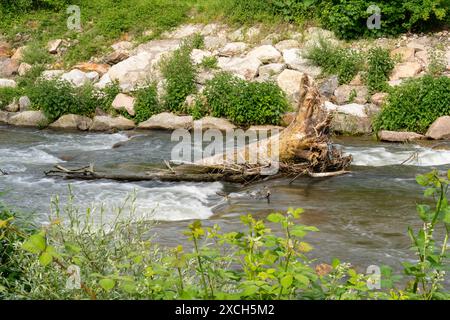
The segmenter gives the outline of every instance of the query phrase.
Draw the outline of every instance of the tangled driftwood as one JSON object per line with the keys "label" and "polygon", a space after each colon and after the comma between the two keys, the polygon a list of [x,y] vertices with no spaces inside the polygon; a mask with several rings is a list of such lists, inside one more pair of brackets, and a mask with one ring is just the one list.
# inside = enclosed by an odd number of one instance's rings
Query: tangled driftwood
{"label": "tangled driftwood", "polygon": [[[323,108],[324,102],[317,88],[312,83],[309,77],[305,75],[302,80],[299,107],[296,117],[289,126],[278,134],[264,140],[250,144],[229,154],[219,154],[192,164],[184,164],[173,167],[166,161],[166,168],[151,171],[138,175],[124,175],[95,172],[92,166],[76,169],[69,169],[59,166],[45,174],[55,176],[64,176],[64,178],[89,180],[98,179],[107,179],[125,181],[145,181],[149,180],[172,181],[203,181],[208,182],[221,180],[232,182],[248,183],[264,179],[282,176],[291,176],[295,179],[302,175],[308,175],[314,177],[327,177],[343,174],[352,160],[351,156],[343,156],[341,151],[334,147],[330,139],[330,131],[331,115]],[[236,163],[236,158],[245,159],[256,148],[266,149],[268,157],[264,158],[259,158],[257,163],[251,164],[245,161],[241,164]],[[278,139],[278,150],[276,160],[272,157],[272,139]],[[279,168],[276,175],[267,176],[264,172],[275,165]]]}

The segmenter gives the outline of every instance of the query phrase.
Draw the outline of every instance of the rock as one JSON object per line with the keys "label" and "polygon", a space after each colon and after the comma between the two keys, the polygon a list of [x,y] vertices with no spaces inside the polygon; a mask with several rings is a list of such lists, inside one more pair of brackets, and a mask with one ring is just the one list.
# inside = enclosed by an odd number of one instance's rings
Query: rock
{"label": "rock", "polygon": [[89,82],[89,79],[86,73],[80,70],[76,69],[74,69],[67,73],[65,73],[61,76],[61,80],[67,81],[69,82],[73,85],[77,87],[81,86]]}
{"label": "rock", "polygon": [[447,62],[447,71],[450,71],[450,50],[447,50],[445,55]]}
{"label": "rock", "polygon": [[126,52],[132,49],[134,44],[128,41],[120,41],[118,42],[117,42],[112,45],[111,46],[112,49],[117,52],[117,51],[122,52]]}
{"label": "rock", "polygon": [[383,130],[378,133],[378,136],[381,141],[396,142],[406,142],[415,140],[419,140],[426,139],[426,137],[420,134],[419,134],[412,132],[403,132],[389,131]]}
{"label": "rock", "polygon": [[335,90],[337,89],[339,85],[339,81],[337,76],[332,76],[326,80],[320,85],[319,90],[320,94],[324,96],[325,97],[329,98],[334,95]]}
{"label": "rock", "polygon": [[0,58],[7,58],[11,57],[11,48],[10,44],[4,41],[0,41]]}
{"label": "rock", "polygon": [[55,39],[57,40],[53,40],[49,41],[47,45],[48,51],[51,54],[56,54],[58,53],[58,49],[62,43],[64,41],[60,39]]}
{"label": "rock", "polygon": [[430,39],[427,37],[421,37],[419,38],[411,40],[406,46],[409,48],[413,48],[417,50],[415,51],[427,51],[427,50],[431,45]]}
{"label": "rock", "polygon": [[334,94],[336,98],[336,102],[339,104],[344,104],[349,102],[353,102],[359,104],[363,104],[367,102],[368,91],[367,87],[363,86],[359,86],[341,85],[335,90]]}
{"label": "rock", "polygon": [[248,58],[254,58],[258,59],[264,64],[271,63],[275,63],[279,61],[281,57],[281,53],[271,45],[262,45],[264,46],[257,47],[250,51],[247,55]]}
{"label": "rock", "polygon": [[194,64],[196,65],[201,64],[204,58],[208,57],[212,57],[213,55],[211,52],[203,50],[195,49],[193,49],[191,54],[191,58]]}
{"label": "rock", "polygon": [[269,125],[253,125],[248,128],[249,131],[267,131],[269,132],[277,130],[280,132],[281,131],[285,128],[281,126]]}
{"label": "rock", "polygon": [[391,51],[391,57],[395,58],[396,56],[400,56],[400,61],[403,62],[413,62],[414,60],[416,48],[406,47],[400,47]]}
{"label": "rock", "polygon": [[429,62],[429,58],[428,53],[427,51],[420,51],[416,53],[415,56],[417,58],[425,65],[423,66],[428,66]]}
{"label": "rock", "polygon": [[112,79],[111,81],[109,74],[105,74],[100,78],[99,82],[98,82],[93,86],[99,89],[104,89],[104,88],[112,83]]}
{"label": "rock", "polygon": [[193,116],[178,116],[172,113],[165,112],[153,116],[146,121],[139,124],[138,129],[159,129],[168,130],[185,129],[190,130],[193,126]]}
{"label": "rock", "polygon": [[375,93],[371,98],[371,102],[376,105],[379,106],[383,105],[384,102],[389,95],[388,93],[384,93],[380,92],[381,93]]}
{"label": "rock", "polygon": [[106,56],[103,60],[105,63],[106,64],[110,65],[114,65],[130,57],[128,52],[120,51],[116,51]]}
{"label": "rock", "polygon": [[22,46],[18,48],[17,48],[15,52],[14,53],[11,58],[12,60],[21,61],[23,60],[23,55],[25,51],[27,48],[27,46]]}
{"label": "rock", "polygon": [[32,66],[29,64],[25,63],[21,63],[18,69],[18,73],[20,76],[24,76],[26,73],[32,69]]}
{"label": "rock", "polygon": [[256,40],[260,35],[261,32],[259,28],[254,26],[255,27],[251,27],[246,31],[245,36],[247,39],[247,40],[251,42]]}
{"label": "rock", "polygon": [[25,111],[17,114],[13,115],[9,118],[8,124],[17,126],[32,127],[37,127],[42,126],[47,124],[48,120],[42,111]]}
{"label": "rock", "polygon": [[236,42],[243,41],[245,37],[243,31],[241,27],[240,29],[236,30],[231,33],[228,34],[228,39],[231,41]]}
{"label": "rock", "polygon": [[28,96],[21,96],[19,99],[19,107],[21,112],[26,111],[28,111],[31,106],[31,101]]}
{"label": "rock", "polygon": [[214,129],[222,131],[228,131],[232,130],[236,128],[236,126],[226,119],[211,117],[207,116],[199,120],[194,121],[193,127],[196,129],[200,129],[205,130]]}
{"label": "rock", "polygon": [[58,78],[64,74],[64,70],[45,70],[47,71],[43,71],[41,75],[41,78],[47,80],[52,80]]}
{"label": "rock", "polygon": [[135,125],[133,121],[126,118],[122,116],[117,117],[105,116],[94,116],[92,124],[89,130],[92,131],[100,131],[123,130],[130,130],[135,128]]}
{"label": "rock", "polygon": [[270,64],[264,65],[259,68],[259,77],[260,77],[264,79],[268,79],[274,76],[278,75],[286,68],[286,64],[277,63],[274,63]]}
{"label": "rock", "polygon": [[248,47],[246,43],[242,42],[233,42],[227,44],[219,51],[219,55],[225,57],[232,57],[244,53]]}
{"label": "rock", "polygon": [[109,71],[110,67],[108,64],[101,64],[85,62],[84,63],[80,63],[74,66],[74,68],[80,70],[84,72],[96,72],[100,75],[104,75],[105,74]]}
{"label": "rock", "polygon": [[182,42],[181,40],[177,39],[166,39],[164,40],[153,40],[143,44],[139,45],[136,49],[131,52],[132,56],[140,53],[145,52],[149,53],[152,57],[152,59],[156,58],[159,54],[171,52],[179,48]]}
{"label": "rock", "polygon": [[284,114],[283,114],[280,122],[283,127],[286,127],[290,125],[295,118],[297,114],[296,112],[289,112]]}
{"label": "rock", "polygon": [[216,73],[216,72],[207,70],[209,71],[202,71],[197,74],[197,77],[196,82],[201,85],[205,85],[207,81],[212,80],[214,77]]}
{"label": "rock", "polygon": [[206,25],[205,25],[201,31],[201,33],[200,34],[204,36],[209,36],[218,33],[221,27],[219,24],[215,23],[211,23]]}
{"label": "rock", "polygon": [[116,110],[125,110],[129,115],[134,116],[135,114],[134,103],[135,105],[135,98],[132,97],[124,94],[123,93],[119,93],[115,98],[113,102],[112,103],[112,107]]}
{"label": "rock", "polygon": [[10,104],[5,107],[5,111],[10,112],[15,112],[19,111],[20,108],[18,102],[14,99],[15,100],[10,103]]}
{"label": "rock", "polygon": [[450,116],[442,116],[435,120],[428,130],[426,134],[426,136],[432,139],[438,140],[441,139],[450,139]]}
{"label": "rock", "polygon": [[277,83],[280,88],[285,92],[290,102],[297,108],[300,91],[300,83],[303,76],[302,72],[286,69],[277,77]]}
{"label": "rock", "polygon": [[228,58],[220,57],[218,60],[218,66],[223,70],[234,74],[242,78],[247,80],[251,80],[255,78],[258,74],[258,70],[262,63],[259,59],[253,58]]}
{"label": "rock", "polygon": [[95,71],[91,71],[86,73],[86,77],[87,77],[89,81],[93,83],[98,81],[100,77],[99,73]]}
{"label": "rock", "polygon": [[281,41],[275,45],[275,48],[281,52],[288,49],[300,48],[300,43],[296,40],[291,39],[289,40],[285,40]]}
{"label": "rock", "polygon": [[323,39],[331,41],[335,41],[335,36],[333,32],[328,30],[323,29],[318,27],[310,27],[304,32],[305,38],[305,47],[308,47],[313,45],[317,45],[320,39]]}
{"label": "rock", "polygon": [[226,37],[222,36],[223,37],[215,36],[206,36],[204,39],[204,43],[205,49],[210,50],[216,50],[225,46],[227,42],[227,41]]}
{"label": "rock", "polygon": [[13,88],[17,86],[16,82],[14,80],[6,79],[0,79],[0,88],[8,87],[12,87]]}
{"label": "rock", "polygon": [[11,115],[9,112],[4,111],[0,110],[0,123],[3,124],[7,124],[9,121],[9,119]]}
{"label": "rock", "polygon": [[17,74],[18,74],[18,70],[20,65],[19,61],[8,58],[1,60],[0,61],[0,77],[11,77]]}
{"label": "rock", "polygon": [[299,49],[288,49],[283,51],[283,58],[285,62],[288,66],[288,68],[302,72],[307,74],[313,77],[316,77],[321,74],[321,70],[319,67],[312,65],[309,60],[302,57],[302,51]]}
{"label": "rock", "polygon": [[187,25],[183,25],[171,32],[166,32],[163,34],[163,38],[176,39],[184,39],[194,35],[198,33],[199,35],[202,31],[203,27],[203,25],[199,24],[189,24]]}
{"label": "rock", "polygon": [[72,130],[79,130],[84,131],[88,130],[91,126],[93,121],[90,118],[83,116],[72,114],[68,114],[60,117],[56,122],[52,123],[49,127],[53,129]]}
{"label": "rock", "polygon": [[334,112],[332,118],[331,125],[332,131],[344,134],[359,135],[369,134],[372,132],[371,125],[371,121],[369,117],[359,117],[352,115],[338,112]]}
{"label": "rock", "polygon": [[418,74],[422,71],[422,66],[417,62],[406,62],[398,64],[397,64],[394,69],[390,78],[391,81],[399,80],[400,79],[413,77]]}
{"label": "rock", "polygon": [[349,85],[354,86],[363,86],[364,84],[364,82],[362,78],[361,73],[358,73],[352,80],[349,84]]}
{"label": "rock", "polygon": [[363,118],[363,117],[367,117],[367,116],[364,105],[353,103],[345,105],[336,105],[328,101],[326,101],[324,105],[324,108],[330,112],[334,112],[335,111],[339,113],[350,115]]}
{"label": "rock", "polygon": [[393,87],[401,85],[403,82],[403,80],[401,79],[397,80],[388,81],[389,86]]}

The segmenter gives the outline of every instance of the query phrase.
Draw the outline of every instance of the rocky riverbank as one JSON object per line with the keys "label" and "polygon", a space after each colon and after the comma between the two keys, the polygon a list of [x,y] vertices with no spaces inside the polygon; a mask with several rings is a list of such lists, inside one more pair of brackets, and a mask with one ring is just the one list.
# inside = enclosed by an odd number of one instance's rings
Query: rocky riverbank
{"label": "rocky riverbank", "polygon": [[[92,118],[73,114],[64,115],[51,124],[27,96],[16,99],[0,111],[0,123],[21,126],[48,126],[53,129],[103,131],[139,129],[191,129],[197,126],[222,130],[232,129],[236,125],[225,119],[208,117],[195,121],[192,116],[180,115],[164,112],[138,124],[126,117],[135,115],[135,99],[132,92],[150,81],[156,82],[160,98],[164,93],[165,80],[161,73],[160,62],[181,46],[183,39],[199,34],[205,39],[203,49],[193,49],[191,56],[192,62],[200,68],[196,81],[198,92],[202,92],[206,82],[219,72],[225,71],[248,81],[273,81],[284,91],[295,112],[300,94],[300,81],[305,72],[319,84],[321,93],[328,100],[324,105],[333,115],[333,128],[336,133],[358,135],[373,134],[372,121],[379,113],[386,98],[386,93],[378,92],[370,94],[359,73],[349,84],[340,85],[336,76],[324,77],[320,67],[315,66],[305,57],[306,50],[321,39],[326,39],[335,43],[341,43],[331,32],[314,27],[301,31],[291,30],[278,34],[265,32],[259,27],[235,30],[220,24],[196,25],[183,25],[172,32],[166,32],[160,39],[138,44],[131,39],[113,44],[110,53],[101,57],[94,57],[89,61],[80,62],[70,70],[57,69],[58,63],[41,73],[41,78],[65,80],[76,87],[89,83],[102,90],[109,84],[117,81],[121,90],[112,103],[112,108],[123,115],[106,114],[100,109]],[[382,38],[371,41],[359,41],[341,44],[362,51],[377,46],[390,49],[392,56],[399,57],[389,80],[390,86],[396,86],[408,79],[423,76],[431,63],[430,50],[439,45],[443,51],[446,68],[443,75],[450,76],[450,32],[443,31],[438,33],[426,35],[410,35],[395,39]],[[25,47],[14,48],[6,42],[0,42],[0,87],[16,87],[15,78],[26,74],[33,67],[22,61]],[[450,139],[450,117],[445,116],[436,120],[425,135],[405,132],[379,132],[379,139],[389,141],[409,141],[417,139]],[[66,47],[73,44],[63,39],[57,39],[48,43],[48,54],[62,58]],[[216,58],[217,68],[209,69],[202,65],[207,58]],[[289,113],[283,116],[282,125],[288,125],[293,115]],[[190,95],[184,103],[188,106],[194,103],[194,98]]]}

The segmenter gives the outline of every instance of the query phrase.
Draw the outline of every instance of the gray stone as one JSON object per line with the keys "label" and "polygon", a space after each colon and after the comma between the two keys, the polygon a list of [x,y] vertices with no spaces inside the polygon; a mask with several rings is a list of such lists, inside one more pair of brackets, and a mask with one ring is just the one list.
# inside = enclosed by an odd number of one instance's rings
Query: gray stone
{"label": "gray stone", "polygon": [[32,66],[29,64],[25,63],[21,63],[18,69],[18,73],[20,76],[24,76],[26,73],[32,69]]}
{"label": "gray stone", "polygon": [[263,78],[264,79],[268,79],[274,76],[276,76],[280,74],[286,67],[286,65],[285,64],[277,63],[274,63],[270,64],[264,65],[259,68],[259,77]]}
{"label": "gray stone", "polygon": [[3,124],[7,124],[9,121],[9,119],[11,115],[9,112],[4,111],[0,110],[0,123]]}
{"label": "gray stone", "polygon": [[319,90],[320,94],[328,98],[329,98],[334,95],[335,90],[337,89],[339,85],[339,81],[337,76],[332,76],[326,80],[320,85]]}
{"label": "gray stone", "polygon": [[283,58],[285,62],[288,66],[288,68],[302,72],[312,76],[312,77],[316,77],[321,74],[321,70],[319,67],[315,66],[307,59],[302,56],[303,52],[299,49],[287,49],[283,51]]}
{"label": "gray stone", "polygon": [[442,116],[435,120],[428,130],[426,134],[427,137],[437,140],[442,139],[450,139],[450,116]]}
{"label": "gray stone", "polygon": [[30,98],[26,96],[21,96],[19,99],[19,107],[21,112],[26,111],[28,111],[32,104]]}
{"label": "gray stone", "polygon": [[57,40],[53,40],[49,41],[47,45],[48,51],[51,54],[57,54],[58,52],[58,50],[63,41],[62,39],[55,39]]}
{"label": "gray stone", "polygon": [[210,50],[216,50],[225,46],[227,42],[227,41],[226,37],[222,36],[223,37],[217,36],[206,36],[204,39],[204,41],[205,49]]}
{"label": "gray stone", "polygon": [[42,111],[24,111],[11,116],[9,119],[8,123],[12,125],[18,126],[29,127],[37,127],[45,125],[48,123],[48,120]]}
{"label": "gray stone", "polygon": [[92,124],[89,130],[92,131],[100,131],[123,130],[130,130],[135,128],[135,125],[133,121],[126,118],[122,116],[117,117],[105,116],[94,116]]}
{"label": "gray stone", "polygon": [[9,87],[13,88],[17,86],[16,82],[14,80],[6,79],[0,79],[0,88]]}
{"label": "gray stone", "polygon": [[207,130],[212,129],[216,129],[222,131],[227,131],[232,130],[236,128],[236,126],[226,119],[211,117],[208,116],[203,118],[199,120],[194,121],[194,128],[197,129]]}
{"label": "gray stone", "polygon": [[259,59],[253,58],[228,58],[220,57],[218,60],[218,67],[225,71],[229,72],[247,80],[251,80],[255,78],[258,74],[258,70],[262,63]]}
{"label": "gray stone", "polygon": [[219,55],[225,57],[231,57],[239,55],[243,53],[247,50],[248,45],[246,43],[242,42],[233,42],[227,44],[219,51]]}
{"label": "gray stone", "polygon": [[61,79],[70,83],[74,86],[78,87],[83,85],[89,82],[89,78],[88,78],[86,73],[80,70],[76,69],[74,69],[67,73],[64,73],[61,77]]}
{"label": "gray stone", "polygon": [[293,70],[285,69],[277,78],[277,83],[280,88],[285,92],[289,100],[294,107],[297,108],[299,99],[300,90],[300,86],[301,80],[303,76],[303,73]]}
{"label": "gray stone", "polygon": [[41,75],[41,78],[47,80],[53,80],[57,78],[58,78],[64,74],[64,70],[45,70],[47,71],[43,71]]}
{"label": "gray stone", "polygon": [[291,49],[300,48],[300,44],[297,40],[291,39],[289,40],[285,40],[281,41],[275,45],[275,48],[281,52],[285,51],[283,50]]}
{"label": "gray stone", "polygon": [[193,126],[193,116],[178,116],[174,114],[165,112],[153,116],[146,121],[139,124],[138,127],[140,129],[159,129],[168,130],[185,129],[190,130]]}
{"label": "gray stone", "polygon": [[389,131],[383,130],[378,133],[378,136],[381,141],[394,142],[406,142],[416,140],[421,140],[426,139],[426,137],[420,134],[419,134],[412,132],[403,132]]}
{"label": "gray stone", "polygon": [[15,100],[10,103],[10,104],[5,107],[5,111],[10,112],[18,112],[20,108],[18,102],[14,99]]}
{"label": "gray stone", "polygon": [[270,63],[275,63],[279,61],[281,57],[281,53],[271,45],[262,45],[264,46],[257,47],[251,50],[247,55],[248,58],[254,58],[258,59],[263,63],[265,64]]}
{"label": "gray stone", "polygon": [[129,115],[133,116],[135,115],[135,111],[134,107],[135,103],[135,98],[132,97],[122,93],[119,93],[115,98],[113,102],[112,103],[112,107],[116,110],[121,110],[126,111]]}
{"label": "gray stone", "polygon": [[359,104],[365,104],[367,101],[368,91],[367,87],[363,86],[359,86],[341,85],[335,91],[334,95],[336,96],[336,100],[338,104],[344,104],[349,102],[353,102]]}
{"label": "gray stone", "polygon": [[91,127],[92,123],[92,119],[88,118],[88,117],[72,114],[67,114],[69,115],[64,115],[57,120],[56,122],[52,123],[49,127],[53,129],[70,130],[78,130],[85,131],[89,129]]}

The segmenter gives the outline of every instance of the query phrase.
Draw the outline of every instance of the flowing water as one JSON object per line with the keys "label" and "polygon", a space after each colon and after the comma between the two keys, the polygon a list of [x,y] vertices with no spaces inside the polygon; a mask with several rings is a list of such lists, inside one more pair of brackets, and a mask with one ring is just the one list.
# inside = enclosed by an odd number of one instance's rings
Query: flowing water
{"label": "flowing water", "polygon": [[[423,200],[421,196],[422,190],[415,182],[415,174],[429,172],[433,167],[443,171],[450,168],[450,151],[443,148],[432,148],[428,145],[377,143],[368,138],[339,138],[334,142],[354,158],[351,174],[326,179],[298,178],[292,183],[287,179],[273,180],[246,188],[226,183],[163,183],[159,182],[123,183],[108,181],[72,181],[71,186],[77,202],[81,207],[104,205],[110,207],[120,206],[129,194],[135,194],[137,214],[159,221],[153,230],[162,244],[170,246],[186,242],[182,233],[191,219],[202,219],[206,225],[219,224],[224,231],[239,230],[241,226],[239,216],[248,212],[259,218],[263,218],[270,212],[283,211],[290,207],[301,207],[306,210],[300,223],[317,226],[321,232],[310,235],[307,240],[316,248],[311,255],[322,262],[329,262],[332,256],[352,263],[363,269],[370,265],[386,264],[399,268],[400,262],[415,258],[409,248],[409,241],[406,232],[408,226],[420,227],[420,223],[415,212],[415,205]],[[131,139],[127,133],[105,134],[55,132],[44,130],[20,129],[0,126],[0,168],[9,174],[0,177],[0,192],[6,192],[2,199],[10,206],[32,212],[35,220],[45,222],[50,209],[50,196],[59,194],[62,204],[68,198],[68,182],[61,179],[46,177],[43,172],[58,164],[69,167],[75,167],[93,163],[97,169],[125,173],[138,173],[170,159],[171,150],[176,142],[172,142],[168,132],[140,132]],[[255,199],[251,194],[264,186],[268,186],[272,194],[270,202]],[[229,197],[225,198],[217,194],[228,193]]]}

